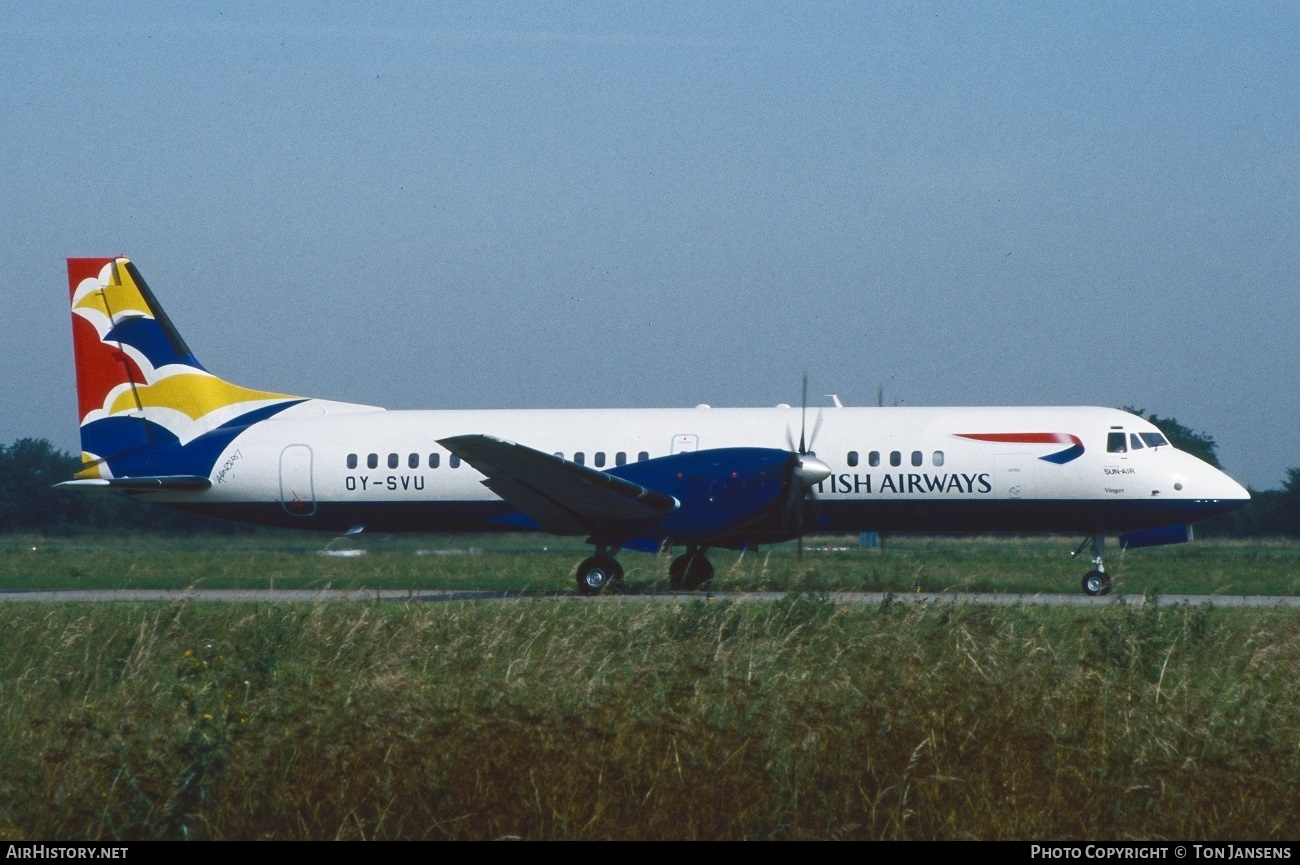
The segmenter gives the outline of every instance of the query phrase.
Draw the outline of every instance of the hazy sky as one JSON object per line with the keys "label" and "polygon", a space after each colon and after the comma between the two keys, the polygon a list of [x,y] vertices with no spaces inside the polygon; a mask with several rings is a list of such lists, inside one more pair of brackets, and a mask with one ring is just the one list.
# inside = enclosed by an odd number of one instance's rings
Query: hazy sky
{"label": "hazy sky", "polygon": [[0,443],[31,435],[77,451],[65,257],[130,255],[206,367],[245,386],[403,408],[754,405],[797,402],[801,370],[809,370],[813,392],[868,406],[882,383],[887,404],[1088,404],[1142,407],[1214,435],[1229,473],[1256,488],[1278,487],[1286,467],[1300,465],[1300,6],[1282,3],[990,3],[312,4],[8,4],[0,18],[0,250],[9,264],[11,324],[0,396]]}

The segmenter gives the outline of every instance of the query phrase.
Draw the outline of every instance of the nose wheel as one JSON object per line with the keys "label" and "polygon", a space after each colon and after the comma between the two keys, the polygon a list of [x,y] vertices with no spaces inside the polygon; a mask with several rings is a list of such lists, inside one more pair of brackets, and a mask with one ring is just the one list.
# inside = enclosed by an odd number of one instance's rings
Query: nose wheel
{"label": "nose wheel", "polygon": [[1104,567],[1104,537],[1098,534],[1090,536],[1084,540],[1071,556],[1078,556],[1090,543],[1092,548],[1091,560],[1095,568],[1082,578],[1082,589],[1088,596],[1103,596],[1109,594],[1111,590],[1111,580]]}
{"label": "nose wheel", "polygon": [[1083,591],[1090,596],[1097,596],[1109,594],[1111,587],[1111,582],[1109,576],[1104,572],[1099,570],[1095,570],[1090,572],[1083,577],[1082,584]]}

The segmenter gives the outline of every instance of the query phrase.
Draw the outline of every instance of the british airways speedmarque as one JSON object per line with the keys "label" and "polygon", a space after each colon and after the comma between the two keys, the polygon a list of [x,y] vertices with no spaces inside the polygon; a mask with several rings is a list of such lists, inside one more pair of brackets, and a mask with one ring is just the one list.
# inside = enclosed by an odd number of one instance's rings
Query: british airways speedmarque
{"label": "british airways speedmarque", "polygon": [[1127,412],[1097,407],[845,408],[818,410],[809,436],[806,405],[768,408],[404,411],[254,390],[228,383],[202,367],[131,262],[123,257],[68,259],[83,467],[63,487],[115,490],[180,509],[244,522],[336,532],[474,532],[537,531],[585,537],[595,550],[576,572],[579,592],[595,594],[623,578],[617,552],[685,548],[669,567],[673,587],[692,590],[711,579],[710,548],[751,548],[820,532],[1047,532],[1084,534],[1095,567],[1082,581],[1089,595],[1109,592],[1102,538],[1121,532],[1131,545],[1186,541],[1191,521],[1230,511],[1250,498],[1246,490],[1218,469],[1172,446],[1154,425]]}

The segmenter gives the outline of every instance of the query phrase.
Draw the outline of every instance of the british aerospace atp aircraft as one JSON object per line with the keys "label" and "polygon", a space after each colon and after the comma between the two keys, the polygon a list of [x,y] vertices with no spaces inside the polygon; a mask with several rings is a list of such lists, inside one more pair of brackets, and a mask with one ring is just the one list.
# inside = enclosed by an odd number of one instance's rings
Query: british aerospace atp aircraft
{"label": "british aerospace atp aircraft", "polygon": [[1191,521],[1227,512],[1250,498],[1246,490],[1222,472],[1171,445],[1156,427],[1131,413],[1100,407],[830,408],[819,412],[809,432],[805,405],[767,408],[403,411],[253,390],[229,383],[203,369],[132,263],[121,257],[68,259],[83,467],[61,486],[119,491],[179,509],[244,522],[336,532],[475,532],[536,531],[587,538],[595,553],[580,564],[576,576],[580,593],[595,594],[621,581],[620,550],[685,549],[670,565],[670,581],[678,589],[696,589],[711,578],[710,548],[750,549],[816,532],[1049,532],[1082,534],[1094,567],[1082,580],[1087,594],[1108,593],[1103,537],[1126,532],[1131,545],[1185,541]]}

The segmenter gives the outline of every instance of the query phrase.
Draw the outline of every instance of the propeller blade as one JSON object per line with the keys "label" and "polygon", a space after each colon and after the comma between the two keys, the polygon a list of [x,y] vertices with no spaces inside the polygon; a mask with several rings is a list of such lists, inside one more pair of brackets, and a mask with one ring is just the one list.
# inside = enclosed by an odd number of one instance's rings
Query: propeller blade
{"label": "propeller blade", "polygon": [[812,454],[815,443],[822,425],[823,419],[822,409],[819,409],[816,417],[812,431],[809,437],[808,445],[808,449],[802,452],[805,454]]}
{"label": "propeller blade", "polygon": [[831,468],[812,454],[810,448],[820,429],[823,418],[819,409],[810,439],[807,428],[808,386],[809,375],[806,370],[802,374],[800,432],[798,448],[794,448],[790,428],[786,430],[787,443],[793,452],[788,485],[788,491],[782,519],[786,530],[795,533],[798,559],[803,557],[803,537],[805,524],[806,502],[815,498],[813,487],[832,474]]}
{"label": "propeller blade", "polygon": [[807,452],[805,440],[808,380],[808,374],[805,369],[802,378],[801,409],[801,429],[798,452],[801,455]]}

